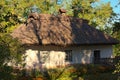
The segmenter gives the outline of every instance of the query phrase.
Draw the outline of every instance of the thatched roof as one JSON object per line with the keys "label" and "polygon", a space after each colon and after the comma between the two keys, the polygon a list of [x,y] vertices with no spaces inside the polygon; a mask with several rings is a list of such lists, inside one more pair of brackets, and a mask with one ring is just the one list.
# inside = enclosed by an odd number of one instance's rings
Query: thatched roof
{"label": "thatched roof", "polygon": [[15,29],[12,34],[13,37],[18,39],[22,44],[28,44],[49,45],[82,45],[87,45],[104,44],[117,44],[118,42],[117,40],[109,36],[98,30],[93,27],[92,27],[87,23],[88,21],[83,19],[72,17],[64,15],[60,15],[56,16],[48,14],[41,14],[33,13],[28,16],[28,18],[26,24],[23,24]]}

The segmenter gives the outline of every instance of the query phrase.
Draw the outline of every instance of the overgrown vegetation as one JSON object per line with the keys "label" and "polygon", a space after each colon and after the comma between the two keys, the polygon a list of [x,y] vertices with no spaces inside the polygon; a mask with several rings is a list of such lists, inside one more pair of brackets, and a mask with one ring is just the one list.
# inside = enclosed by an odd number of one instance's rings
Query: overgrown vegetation
{"label": "overgrown vegetation", "polygon": [[[110,3],[104,3],[100,4],[99,1],[100,0],[71,0],[71,4],[66,4],[67,8],[63,7],[63,4],[61,4],[57,5],[57,0],[52,1],[50,0],[34,0],[36,1],[30,0],[1,0],[0,5],[0,79],[3,80],[13,80],[17,79],[17,76],[24,76],[24,75],[26,71],[24,69],[22,72],[14,74],[14,69],[12,66],[8,66],[8,63],[14,63],[14,66],[18,66],[18,64],[21,64],[21,54],[23,50],[21,47],[21,45],[17,40],[12,38],[10,35],[12,31],[15,28],[25,21],[28,15],[31,11],[32,7],[35,6],[37,7],[37,11],[43,13],[47,13],[56,15],[59,14],[58,9],[61,8],[65,8],[67,11],[66,15],[67,14],[73,16],[90,20],[90,24],[102,30],[106,30],[106,32],[111,33],[111,35],[119,40],[120,40],[120,30],[119,25],[120,27],[120,21],[115,22],[109,30],[108,29],[108,22],[110,18],[115,15],[113,12],[112,8],[110,7]],[[44,74],[46,74],[47,75],[43,75],[43,73],[39,72],[33,71],[33,74],[30,75],[34,76],[33,75],[35,76],[40,74],[41,76],[46,78],[50,80],[71,80],[75,78],[79,78],[79,80],[117,80],[116,77],[116,75],[112,74],[112,72],[111,68],[107,67],[100,67],[92,65],[90,66],[92,67],[86,66],[82,67],[80,66],[77,68],[72,67],[64,69],[47,70]],[[120,46],[119,44],[115,46],[115,51],[114,49],[115,55],[120,55]],[[119,73],[120,71],[120,63],[119,61],[116,65],[116,73]],[[105,24],[107,24],[107,28],[106,26]],[[97,5],[98,3],[99,5],[99,6]],[[111,18],[113,19],[115,17]],[[58,75],[61,74],[60,76]],[[7,74],[7,78],[6,76]]]}
{"label": "overgrown vegetation", "polygon": [[[21,58],[22,54],[21,54],[23,50],[21,47],[21,46],[17,40],[16,39],[12,39],[12,37],[8,34],[6,34],[2,35],[4,34],[0,35],[0,79],[3,80],[14,80],[16,77],[13,73],[14,68],[18,66],[19,66],[20,68],[22,59]],[[7,74],[7,78],[6,76]]]}
{"label": "overgrown vegetation", "polygon": [[[97,65],[89,64],[91,65],[83,65],[75,64],[77,65],[70,66],[63,68],[49,69],[42,71],[38,70],[34,70],[28,71],[29,73],[26,78],[27,78],[26,80],[32,79],[34,80],[36,78],[42,78],[44,80],[117,80],[117,78],[118,76],[112,73],[114,71],[114,67],[113,66]],[[26,76],[25,74],[24,77]]]}

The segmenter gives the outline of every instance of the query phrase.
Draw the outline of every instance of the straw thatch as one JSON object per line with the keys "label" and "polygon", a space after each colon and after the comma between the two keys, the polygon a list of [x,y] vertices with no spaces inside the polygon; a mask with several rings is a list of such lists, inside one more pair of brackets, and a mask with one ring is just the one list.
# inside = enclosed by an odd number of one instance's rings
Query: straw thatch
{"label": "straw thatch", "polygon": [[61,14],[61,15],[56,16],[48,14],[43,14],[31,13],[28,17],[26,24],[23,24],[17,28],[13,31],[12,35],[14,38],[18,38],[19,41],[23,44],[29,44],[46,45],[87,45],[104,44],[117,44],[118,42],[117,40],[109,36],[89,25],[88,26],[88,21],[83,19],[72,17],[64,15]]}

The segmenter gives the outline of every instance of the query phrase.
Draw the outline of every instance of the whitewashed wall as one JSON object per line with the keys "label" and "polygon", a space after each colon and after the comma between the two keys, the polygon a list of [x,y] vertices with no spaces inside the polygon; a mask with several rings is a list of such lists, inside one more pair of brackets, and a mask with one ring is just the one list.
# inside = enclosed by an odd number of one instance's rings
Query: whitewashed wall
{"label": "whitewashed wall", "polygon": [[[30,69],[31,68],[43,68],[41,67],[53,68],[53,67],[61,65],[64,66],[67,64],[71,64],[78,63],[87,64],[92,63],[93,59],[93,56],[94,50],[100,50],[101,54],[100,52],[100,57],[103,58],[107,58],[112,57],[112,46],[110,45],[104,45],[100,46],[82,46],[66,47],[50,46],[38,46],[40,47],[36,46],[28,47],[27,46],[25,55],[27,56],[25,60],[26,64],[26,68]],[[65,62],[65,54],[64,50],[72,50],[72,60],[73,58],[72,62]]]}

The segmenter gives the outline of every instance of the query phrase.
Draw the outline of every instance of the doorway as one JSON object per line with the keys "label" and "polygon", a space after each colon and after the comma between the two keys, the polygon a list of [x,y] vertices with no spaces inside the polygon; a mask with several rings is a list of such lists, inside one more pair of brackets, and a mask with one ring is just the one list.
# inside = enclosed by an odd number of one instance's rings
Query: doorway
{"label": "doorway", "polygon": [[100,63],[100,50],[95,50],[94,53],[94,63],[96,64]]}

